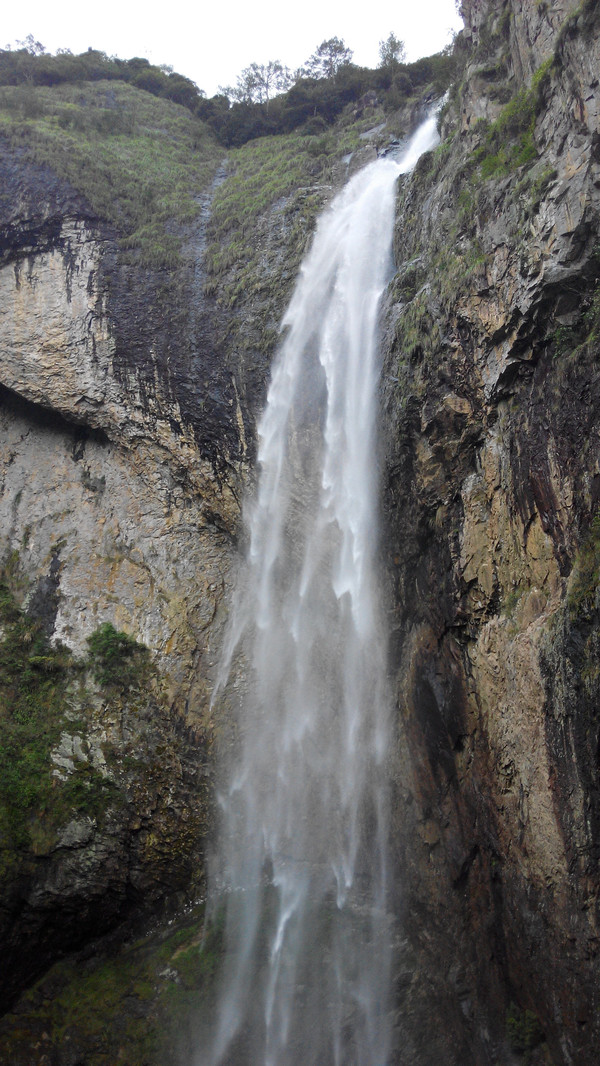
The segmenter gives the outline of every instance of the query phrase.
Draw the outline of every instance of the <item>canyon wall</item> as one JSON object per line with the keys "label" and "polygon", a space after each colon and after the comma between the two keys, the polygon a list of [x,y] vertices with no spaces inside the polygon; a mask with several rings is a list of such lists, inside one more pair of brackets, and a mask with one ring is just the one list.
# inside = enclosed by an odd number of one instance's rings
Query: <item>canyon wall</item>
{"label": "canyon wall", "polygon": [[[202,838],[207,826],[207,665],[213,654],[210,638],[220,606],[238,514],[235,477],[224,472],[237,461],[239,414],[229,373],[211,367],[212,348],[194,345],[182,329],[195,316],[192,269],[182,264],[180,300],[194,309],[183,314],[171,291],[157,298],[160,274],[138,269],[135,278],[119,267],[116,236],[100,224],[82,198],[48,171],[6,146],[2,154],[2,185],[10,208],[3,220],[0,334],[2,388],[0,398],[2,492],[0,500],[4,589],[37,627],[36,637],[69,649],[73,663],[63,669],[64,709],[44,737],[47,749],[41,772],[51,777],[52,803],[37,795],[22,797],[31,806],[13,857],[3,864],[2,933],[7,953],[2,982],[6,998],[59,954],[135,914],[187,896],[201,881]],[[115,677],[107,685],[75,666],[86,657],[88,637],[107,623],[151,649],[155,676],[130,686]],[[62,789],[92,771],[116,793],[107,812],[92,802],[56,815]],[[27,697],[27,676],[5,656],[3,699]],[[45,718],[43,669],[29,686],[30,715]]]}
{"label": "canyon wall", "polygon": [[[591,1063],[598,1045],[599,672],[598,667],[598,363],[600,316],[598,229],[600,199],[598,11],[596,7],[516,1],[502,4],[464,2],[466,60],[463,83],[454,89],[441,123],[447,138],[400,191],[397,239],[398,270],[389,299],[384,376],[386,551],[392,587],[393,650],[403,755],[398,764],[398,903],[415,929],[444,1029],[456,1031],[454,1052],[439,1044],[444,1062],[506,1062],[512,1053],[558,1063]],[[424,1061],[436,1060],[429,1043],[438,1024],[429,1018]]]}
{"label": "canyon wall", "polygon": [[[4,963],[0,977],[2,1010],[57,959],[112,935],[122,940],[186,910],[204,895],[206,851],[214,807],[213,763],[220,723],[209,704],[237,555],[242,490],[252,479],[256,416],[263,401],[280,319],[316,214],[331,192],[329,159],[315,154],[308,140],[249,150],[231,160],[197,120],[169,102],[149,105],[138,89],[116,98],[112,84],[99,83],[78,101],[82,143],[91,138],[79,179],[94,169],[97,113],[119,131],[122,124],[165,148],[169,168],[169,122],[182,123],[204,169],[192,219],[172,225],[178,253],[165,264],[161,248],[131,240],[66,178],[65,168],[43,162],[49,145],[17,123],[0,150],[0,704],[2,710],[0,916]],[[126,166],[117,159],[109,176],[117,205],[128,195]],[[62,105],[47,94],[37,108],[63,137],[55,116]],[[11,116],[21,90],[4,90],[3,104]],[[252,216],[242,239],[234,205]],[[254,185],[239,197],[245,167],[254,173]],[[349,165],[333,162],[338,185]]]}

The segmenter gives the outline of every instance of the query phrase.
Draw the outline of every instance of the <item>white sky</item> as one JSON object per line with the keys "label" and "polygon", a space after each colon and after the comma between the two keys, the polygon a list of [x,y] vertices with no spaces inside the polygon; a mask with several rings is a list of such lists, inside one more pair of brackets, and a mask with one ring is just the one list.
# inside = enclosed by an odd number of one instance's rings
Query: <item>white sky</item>
{"label": "white sky", "polygon": [[77,0],[31,0],[21,5],[7,4],[2,17],[0,48],[23,39],[30,33],[53,53],[59,46],[79,53],[90,46],[124,59],[142,55],[155,64],[167,64],[196,82],[210,97],[220,85],[234,84],[238,73],[252,62],[264,63],[277,58],[293,70],[300,66],[323,40],[338,35],[354,52],[354,62],[371,68],[378,64],[378,43],[392,32],[406,43],[408,61],[439,51],[463,25],[452,0],[266,0],[211,0],[207,2],[139,0],[106,0],[100,5]]}

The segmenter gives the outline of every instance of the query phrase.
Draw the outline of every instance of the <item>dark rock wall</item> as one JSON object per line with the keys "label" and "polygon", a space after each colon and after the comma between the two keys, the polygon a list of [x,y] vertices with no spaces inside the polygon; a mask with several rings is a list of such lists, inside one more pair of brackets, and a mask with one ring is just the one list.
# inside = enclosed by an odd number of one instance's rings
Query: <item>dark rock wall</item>
{"label": "dark rock wall", "polygon": [[[467,1029],[469,1050],[446,1050],[447,1062],[506,1062],[512,1054],[564,1064],[593,1062],[598,1046],[598,774],[597,564],[599,291],[598,18],[596,5],[464,3],[467,47],[464,79],[442,122],[447,138],[401,189],[396,248],[399,266],[387,313],[384,385],[386,548],[393,592],[392,670],[397,680],[400,735],[398,768],[397,891],[424,960],[427,980],[417,973],[405,1008],[432,1027],[422,1051],[424,1062],[437,1061],[439,1033]],[[430,996],[441,1008],[432,1022]]]}

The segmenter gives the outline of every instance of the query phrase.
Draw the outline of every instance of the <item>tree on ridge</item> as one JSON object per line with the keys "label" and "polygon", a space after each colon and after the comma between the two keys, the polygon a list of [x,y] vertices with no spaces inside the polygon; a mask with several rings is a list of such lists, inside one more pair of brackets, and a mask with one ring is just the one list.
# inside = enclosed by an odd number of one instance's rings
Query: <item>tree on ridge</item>
{"label": "tree on ridge", "polygon": [[406,61],[406,50],[404,42],[391,31],[387,39],[379,42],[379,55],[380,59],[379,66],[384,67],[392,66]]}
{"label": "tree on ridge", "polygon": [[219,87],[219,91],[233,101],[244,103],[264,103],[268,105],[269,101],[276,93],[285,91],[290,85],[292,80],[289,69],[281,64],[280,60],[273,60],[265,64],[253,63],[243,69],[238,78],[235,86]]}
{"label": "tree on ridge", "polygon": [[310,77],[318,79],[334,77],[340,67],[350,64],[352,60],[353,51],[347,47],[342,38],[333,37],[322,42],[297,73],[297,77]]}

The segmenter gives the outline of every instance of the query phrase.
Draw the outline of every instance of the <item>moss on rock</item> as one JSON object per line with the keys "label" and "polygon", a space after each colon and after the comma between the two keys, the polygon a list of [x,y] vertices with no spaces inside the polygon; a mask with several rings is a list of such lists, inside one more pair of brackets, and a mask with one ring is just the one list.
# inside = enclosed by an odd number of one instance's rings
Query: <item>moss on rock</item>
{"label": "moss on rock", "polygon": [[216,965],[221,950],[222,928],[219,920],[206,928],[203,906],[196,906],[184,917],[124,946],[106,942],[94,957],[80,956],[58,963],[20,999],[14,1010],[0,1021],[0,1060],[15,1066],[30,1066],[33,1056],[46,1055],[55,1066],[65,1066],[74,1061],[85,1061],[86,1066],[112,1066],[119,1061],[131,1066],[169,1066],[175,1061],[188,1061],[193,1050],[196,1030],[196,1014],[199,1003],[213,994]]}
{"label": "moss on rock", "polygon": [[90,636],[91,659],[77,661],[64,646],[51,644],[38,622],[19,605],[18,598],[26,598],[26,588],[16,555],[12,555],[0,573],[0,830],[3,842],[0,870],[0,927],[5,951],[0,996],[8,1002],[25,984],[52,962],[56,952],[72,949],[137,914],[166,907],[171,897],[194,891],[202,877],[201,846],[209,815],[209,783],[202,770],[206,752],[180,734],[166,707],[161,679],[152,665],[149,650],[105,622]]}

